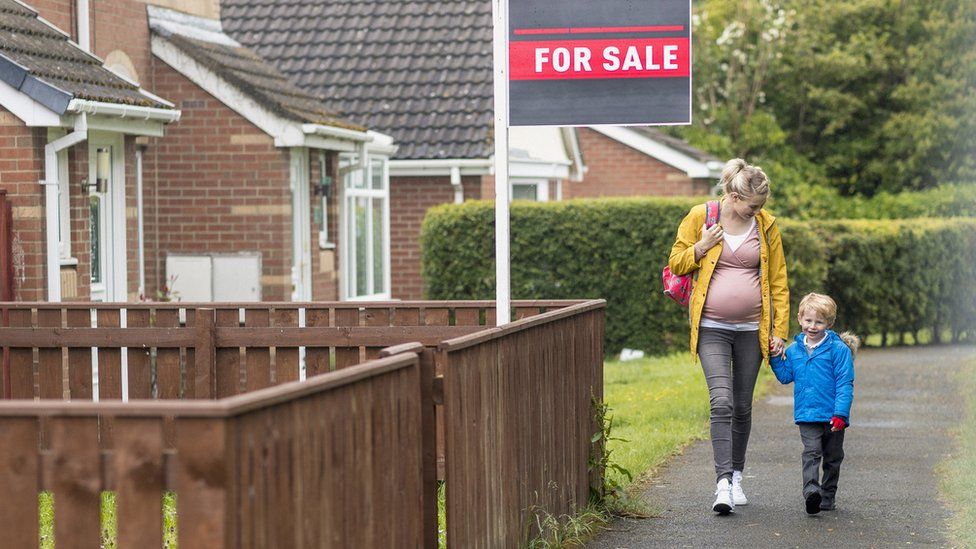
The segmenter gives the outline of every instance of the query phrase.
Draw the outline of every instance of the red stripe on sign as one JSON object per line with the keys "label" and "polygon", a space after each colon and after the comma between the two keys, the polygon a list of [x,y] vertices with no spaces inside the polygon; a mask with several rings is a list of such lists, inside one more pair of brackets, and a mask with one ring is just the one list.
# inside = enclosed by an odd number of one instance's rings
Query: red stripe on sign
{"label": "red stripe on sign", "polygon": [[668,26],[639,26],[617,27],[598,27],[554,28],[518,29],[514,30],[514,35],[540,35],[563,34],[589,34],[612,33],[649,32],[676,32],[685,30],[683,25],[674,25]]}
{"label": "red stripe on sign", "polygon": [[686,36],[670,38],[623,38],[592,40],[510,41],[509,64],[511,80],[542,80],[688,77],[690,73],[689,40]]}

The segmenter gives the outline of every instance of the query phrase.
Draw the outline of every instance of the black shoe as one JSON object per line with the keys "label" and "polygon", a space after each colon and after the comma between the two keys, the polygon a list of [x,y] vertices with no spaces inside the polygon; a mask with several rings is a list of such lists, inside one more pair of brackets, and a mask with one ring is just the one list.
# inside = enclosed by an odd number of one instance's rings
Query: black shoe
{"label": "black shoe", "polygon": [[810,493],[805,499],[805,504],[806,512],[811,515],[819,513],[821,509],[821,503],[822,497],[818,490],[817,492]]}
{"label": "black shoe", "polygon": [[834,501],[830,499],[822,498],[819,509],[822,511],[831,511],[836,509]]}

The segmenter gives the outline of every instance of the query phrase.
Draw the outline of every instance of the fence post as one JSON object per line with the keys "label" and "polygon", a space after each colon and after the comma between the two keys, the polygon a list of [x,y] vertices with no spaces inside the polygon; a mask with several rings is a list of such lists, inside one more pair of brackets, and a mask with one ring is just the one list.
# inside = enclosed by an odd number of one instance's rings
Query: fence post
{"label": "fence post", "polygon": [[425,549],[436,549],[438,545],[437,467],[436,418],[434,391],[435,366],[433,349],[425,348],[419,354],[420,361],[422,442],[423,492],[424,509],[423,514],[424,537],[423,541]]}
{"label": "fence post", "polygon": [[198,308],[195,313],[195,326],[196,334],[194,358],[193,364],[188,366],[186,385],[187,398],[204,399],[216,399],[215,372],[215,310],[211,308]]}
{"label": "fence post", "polygon": [[433,350],[424,346],[417,341],[383,348],[379,354],[380,358],[393,356],[403,353],[416,353],[419,359],[421,418],[421,456],[423,485],[422,486],[422,525],[423,529],[422,545],[423,549],[434,549],[438,548],[437,497],[437,439],[435,391],[434,387],[436,372]]}

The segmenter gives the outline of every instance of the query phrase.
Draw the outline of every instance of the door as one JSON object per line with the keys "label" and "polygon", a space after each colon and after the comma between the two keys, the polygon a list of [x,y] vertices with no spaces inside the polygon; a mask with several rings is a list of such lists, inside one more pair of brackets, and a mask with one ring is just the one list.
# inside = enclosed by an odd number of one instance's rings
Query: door
{"label": "door", "polygon": [[122,136],[118,134],[100,134],[92,132],[89,142],[89,175],[87,184],[89,203],[89,235],[92,301],[126,301],[128,297],[126,279],[126,248],[124,157]]}

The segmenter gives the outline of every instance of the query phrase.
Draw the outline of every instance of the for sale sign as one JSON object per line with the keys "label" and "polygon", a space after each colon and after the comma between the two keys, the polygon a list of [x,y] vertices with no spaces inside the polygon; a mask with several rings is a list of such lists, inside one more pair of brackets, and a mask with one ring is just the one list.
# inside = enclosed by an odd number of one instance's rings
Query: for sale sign
{"label": "for sale sign", "polygon": [[602,125],[687,124],[691,122],[691,77],[690,0],[509,0],[509,122],[510,126],[555,125],[565,126]]}

